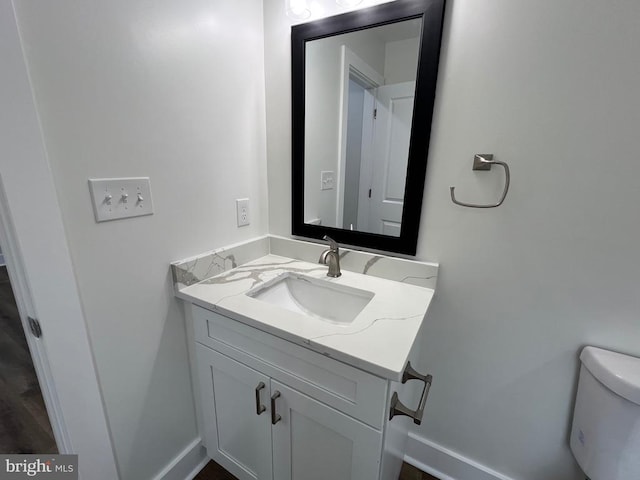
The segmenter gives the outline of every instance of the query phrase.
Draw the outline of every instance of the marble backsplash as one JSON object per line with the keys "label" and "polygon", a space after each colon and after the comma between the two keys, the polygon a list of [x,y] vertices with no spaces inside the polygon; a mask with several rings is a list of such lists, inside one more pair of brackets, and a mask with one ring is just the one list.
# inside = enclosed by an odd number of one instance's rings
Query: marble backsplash
{"label": "marble backsplash", "polygon": [[[171,264],[174,286],[177,291],[269,254],[282,256],[317,264],[321,252],[326,249],[327,245],[269,235],[242,243],[207,252],[203,254]],[[370,253],[341,247],[340,263],[343,270],[364,274],[428,288],[435,290],[439,266],[435,263],[416,261]]]}
{"label": "marble backsplash", "polygon": [[210,251],[194,257],[172,263],[171,267],[174,285],[176,291],[188,286],[195,284],[219,274],[269,254],[269,236],[264,236],[242,243]]}
{"label": "marble backsplash", "polygon": [[[439,266],[437,263],[424,262],[377,254],[346,248],[340,248],[340,261],[341,269],[349,271],[433,289],[435,290]],[[275,236],[270,236],[270,253],[317,264],[321,252],[326,249],[328,245]]]}

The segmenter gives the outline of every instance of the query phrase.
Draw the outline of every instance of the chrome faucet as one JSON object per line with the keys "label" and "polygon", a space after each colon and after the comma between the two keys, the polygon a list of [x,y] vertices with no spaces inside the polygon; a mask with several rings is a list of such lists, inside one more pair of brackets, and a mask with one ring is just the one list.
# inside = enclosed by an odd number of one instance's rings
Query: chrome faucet
{"label": "chrome faucet", "polygon": [[328,265],[329,269],[328,268],[327,276],[332,277],[338,277],[341,275],[340,266],[339,245],[332,239],[326,235],[322,239],[329,242],[329,248],[321,253],[319,260],[320,264]]}

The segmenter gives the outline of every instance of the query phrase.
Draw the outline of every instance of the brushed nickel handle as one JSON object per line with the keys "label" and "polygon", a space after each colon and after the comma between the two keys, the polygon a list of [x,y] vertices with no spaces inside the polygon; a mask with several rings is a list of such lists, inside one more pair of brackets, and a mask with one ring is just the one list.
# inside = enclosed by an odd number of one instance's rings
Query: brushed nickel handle
{"label": "brushed nickel handle", "polygon": [[505,186],[502,195],[496,204],[475,204],[463,202],[457,200],[454,193],[455,187],[451,186],[450,189],[451,200],[458,205],[473,208],[492,208],[499,207],[504,202],[510,186],[510,171],[508,165],[504,162],[493,160],[493,154],[475,154],[472,170],[490,170],[492,165],[499,165],[503,167],[505,171]]}
{"label": "brushed nickel handle", "polygon": [[424,382],[424,386],[418,406],[415,410],[412,410],[407,407],[400,401],[396,391],[392,395],[389,419],[390,420],[397,415],[410,416],[415,424],[420,425],[422,420],[426,403],[432,382],[432,375],[423,375],[414,370],[409,361],[403,373],[402,382],[403,384],[410,380],[416,379]]}
{"label": "brushed nickel handle", "polygon": [[260,401],[260,391],[266,387],[265,383],[261,381],[255,389],[256,414],[259,415],[265,411],[266,411],[266,406],[261,404]]}
{"label": "brushed nickel handle", "polygon": [[277,389],[271,397],[271,421],[272,425],[276,424],[282,419],[281,415],[277,414],[276,411],[276,399],[280,397],[282,395],[281,394]]}

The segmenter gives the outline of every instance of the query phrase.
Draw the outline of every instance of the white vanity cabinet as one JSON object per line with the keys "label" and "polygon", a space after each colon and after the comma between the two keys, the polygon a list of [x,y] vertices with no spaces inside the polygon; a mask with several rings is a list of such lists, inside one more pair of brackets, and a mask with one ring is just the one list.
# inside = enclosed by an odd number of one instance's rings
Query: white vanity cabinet
{"label": "white vanity cabinet", "polygon": [[328,406],[253,369],[203,345],[197,345],[198,376],[201,388],[207,450],[211,457],[240,479],[276,479],[280,480],[307,479],[340,479],[367,480],[378,477],[378,465],[382,436],[380,432]]}
{"label": "white vanity cabinet", "polygon": [[272,479],[271,425],[268,412],[263,411],[261,415],[256,413],[253,391],[263,399],[269,392],[270,378],[230,358],[202,345],[196,345],[197,372],[201,395],[201,405],[204,424],[203,441],[207,449],[208,455],[239,478],[256,479]]}
{"label": "white vanity cabinet", "polygon": [[[198,414],[203,441],[209,456],[241,480],[397,480],[410,420],[407,416],[388,419],[392,393],[407,386],[376,376],[214,312],[190,304],[187,308],[189,318],[195,390],[198,398]],[[419,401],[413,392],[412,405]]]}

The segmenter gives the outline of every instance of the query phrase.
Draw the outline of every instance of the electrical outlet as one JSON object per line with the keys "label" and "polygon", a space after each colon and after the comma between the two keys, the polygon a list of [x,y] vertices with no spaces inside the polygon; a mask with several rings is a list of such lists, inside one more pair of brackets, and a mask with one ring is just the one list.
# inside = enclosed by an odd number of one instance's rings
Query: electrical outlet
{"label": "electrical outlet", "polygon": [[243,199],[236,199],[237,221],[237,227],[245,226],[250,224],[249,205],[249,201],[248,197]]}
{"label": "electrical outlet", "polygon": [[334,189],[334,172],[332,171],[321,171],[321,190],[330,190]]}

